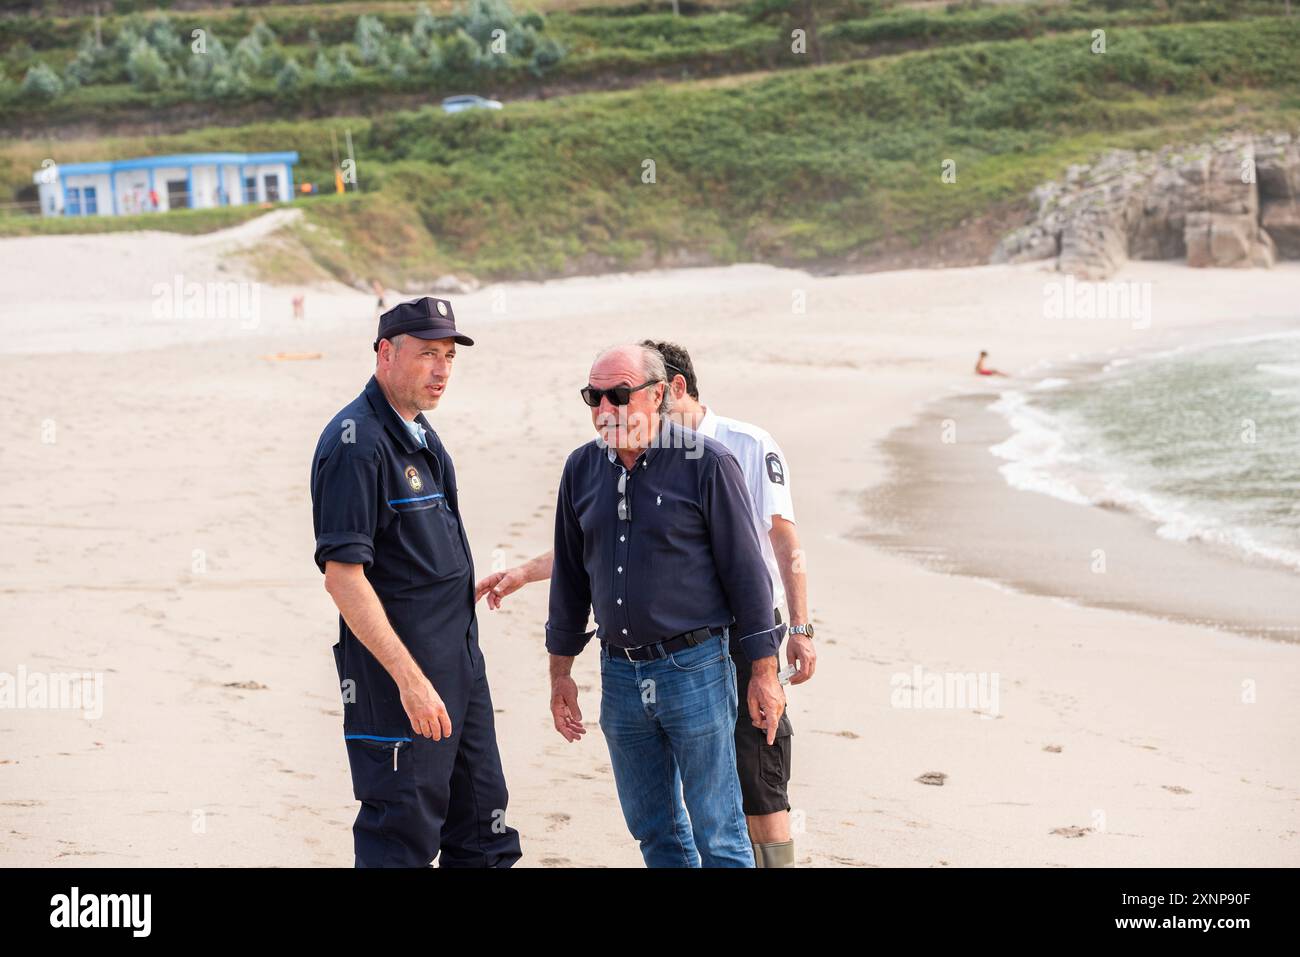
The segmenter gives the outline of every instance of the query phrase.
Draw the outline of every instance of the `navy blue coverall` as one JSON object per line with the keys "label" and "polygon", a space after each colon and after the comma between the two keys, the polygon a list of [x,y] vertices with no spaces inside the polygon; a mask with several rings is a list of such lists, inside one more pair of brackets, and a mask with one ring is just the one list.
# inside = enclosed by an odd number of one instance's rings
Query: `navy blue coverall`
{"label": "navy blue coverall", "polygon": [[342,409],[322,432],[314,455],[311,479],[317,565],[323,572],[327,561],[361,564],[395,631],[445,703],[454,732],[438,742],[414,733],[394,680],[339,616],[340,640],[333,648],[344,701],[344,733],[355,795],[362,805],[353,827],[356,867],[424,867],[440,854],[439,866],[509,867],[520,858],[519,832],[504,823],[508,796],[495,735],[494,714],[477,633],[472,558],[459,512],[455,476],[450,457],[422,414],[416,418],[425,430],[427,444],[422,446],[389,403],[373,376],[359,397]]}

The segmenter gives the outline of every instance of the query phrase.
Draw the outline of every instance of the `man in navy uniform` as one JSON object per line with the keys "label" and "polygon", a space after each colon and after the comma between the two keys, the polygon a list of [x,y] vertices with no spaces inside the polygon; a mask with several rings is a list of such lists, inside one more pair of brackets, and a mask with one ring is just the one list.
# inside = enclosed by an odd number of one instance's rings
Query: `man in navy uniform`
{"label": "man in navy uniform", "polygon": [[362,393],[333,418],[321,435],[314,454],[311,481],[317,564],[325,575],[325,586],[340,611],[340,641],[333,647],[344,700],[344,734],[355,794],[362,805],[353,827],[357,867],[424,867],[437,856],[441,867],[509,867],[521,857],[518,832],[505,824],[507,792],[495,735],[492,703],[477,637],[472,559],[459,508],[453,462],[422,412],[436,407],[447,387],[458,344],[468,346],[474,341],[457,331],[450,302],[429,297],[398,305],[380,317],[375,371]]}

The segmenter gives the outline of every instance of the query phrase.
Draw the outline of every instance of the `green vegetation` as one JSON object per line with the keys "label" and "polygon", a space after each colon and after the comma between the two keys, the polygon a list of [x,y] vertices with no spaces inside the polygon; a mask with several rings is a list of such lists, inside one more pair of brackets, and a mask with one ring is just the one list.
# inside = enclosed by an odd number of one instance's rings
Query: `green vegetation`
{"label": "green vegetation", "polygon": [[[458,7],[387,3],[329,3],[116,15],[103,18],[97,30],[84,18],[0,17],[0,124],[29,130],[81,122],[110,123],[134,119],[178,128],[210,120],[214,107],[225,122],[407,108],[454,92],[476,91],[521,98],[546,89],[599,89],[659,79],[717,76],[763,69],[796,68],[978,41],[1041,37],[1065,32],[1246,19],[1277,14],[1282,0],[1081,0],[986,6],[976,0],[923,9],[906,8],[890,0],[816,0],[809,24],[801,0],[744,0],[723,6],[682,3],[683,16],[673,16],[666,1],[517,14],[507,0],[468,0]],[[807,51],[794,52],[791,31],[805,29]]]}
{"label": "green vegetation", "polygon": [[[263,18],[251,21],[241,39],[223,41],[220,31],[246,21],[246,15],[213,17],[221,26],[164,15],[115,17],[97,29],[84,29],[72,50],[68,28],[52,31],[19,20],[0,20],[0,29],[18,41],[5,56],[5,69],[24,74],[21,88],[0,84],[0,107],[9,118],[26,117],[38,108],[45,122],[63,115],[73,118],[88,107],[153,108],[199,100],[233,104],[261,99],[288,110],[302,104],[309,88],[318,101],[364,90],[415,91],[483,80],[497,73],[540,77],[563,58],[564,48],[546,33],[541,14],[516,15],[506,0],[470,0],[449,16],[436,17],[426,4],[411,16],[382,18],[373,14],[331,19],[330,42],[303,15],[280,15],[280,34]],[[40,39],[44,48],[38,55],[30,39]]]}
{"label": "green vegetation", "polygon": [[[355,120],[294,121],[69,145],[26,143],[0,151],[0,184],[16,187],[50,151],[62,161],[139,153],[235,149],[298,149],[300,181],[332,181],[331,131],[350,126],[356,145],[361,193],[299,200],[306,217],[296,236],[323,268],[348,282],[375,274],[395,286],[410,285],[449,271],[488,277],[540,277],[613,268],[647,268],[680,256],[717,262],[755,260],[808,265],[849,262],[917,244],[989,211],[1021,202],[1030,187],[1109,146],[1156,147],[1237,128],[1300,130],[1300,20],[1282,17],[1108,30],[1106,54],[1093,53],[1090,32],[953,46],[812,69],[694,83],[652,84],[630,92],[594,93],[451,116],[430,108]],[[945,160],[956,163],[956,184],[940,182]],[[644,182],[647,159],[654,162],[654,183]]]}

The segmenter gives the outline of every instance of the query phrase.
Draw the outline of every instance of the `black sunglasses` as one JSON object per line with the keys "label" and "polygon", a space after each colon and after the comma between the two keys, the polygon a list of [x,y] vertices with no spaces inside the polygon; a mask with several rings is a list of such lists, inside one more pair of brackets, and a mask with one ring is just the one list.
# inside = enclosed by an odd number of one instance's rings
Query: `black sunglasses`
{"label": "black sunglasses", "polygon": [[620,497],[617,506],[617,513],[620,521],[630,521],[630,512],[631,510],[630,501],[626,494],[627,472],[625,469],[619,479],[617,490]]}
{"label": "black sunglasses", "polygon": [[631,394],[654,384],[662,380],[649,380],[635,387],[621,385],[606,389],[599,389],[589,385],[580,390],[580,394],[587,405],[593,408],[599,407],[603,397],[608,397],[611,403],[616,406],[626,406],[630,400]]}

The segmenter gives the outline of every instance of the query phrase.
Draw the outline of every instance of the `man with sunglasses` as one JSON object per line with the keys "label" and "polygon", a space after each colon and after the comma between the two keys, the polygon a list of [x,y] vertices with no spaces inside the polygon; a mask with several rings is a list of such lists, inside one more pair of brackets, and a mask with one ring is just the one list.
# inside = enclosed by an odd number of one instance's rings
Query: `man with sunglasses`
{"label": "man with sunglasses", "polygon": [[[814,632],[808,613],[806,582],[784,455],[770,434],[754,425],[719,416],[700,402],[697,377],[688,351],[675,343],[646,340],[641,345],[655,348],[664,359],[674,420],[724,445],[737,457],[746,480],[752,506],[751,517],[759,536],[774,595],[774,619],[780,624],[780,605],[786,604],[790,625],[786,659],[797,668],[790,682],[799,685],[814,676],[817,655],[812,641]],[[763,730],[755,728],[742,704],[735,728],[737,768],[755,861],[759,867],[794,867],[794,847],[790,828],[788,786],[791,771],[792,727],[787,714],[782,714],[774,741]],[[476,585],[476,600],[486,594],[490,608],[499,609],[502,599],[527,583],[551,577],[552,554],[548,552],[520,565],[487,576]],[[745,701],[750,673],[748,659],[732,647],[740,701]]]}
{"label": "man with sunglasses", "polygon": [[772,592],[739,463],[727,449],[667,418],[671,403],[663,359],[654,348],[630,344],[598,355],[582,394],[599,437],[571,453],[565,465],[558,494],[546,646],[551,655],[552,713],[556,730],[571,743],[586,734],[571,665],[593,635],[586,627],[593,610],[601,646],[601,723],[625,820],[648,866],[754,866],[737,774],[734,731],[737,720],[736,672],[728,649],[737,644],[754,672],[744,706],[752,723],[774,740],[785,705],[777,674],[777,654],[783,629],[772,622]]}

